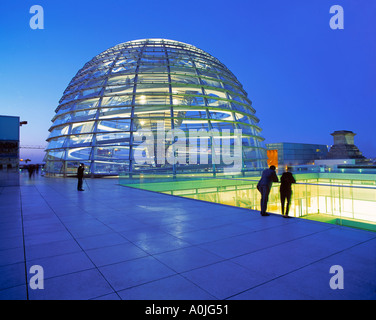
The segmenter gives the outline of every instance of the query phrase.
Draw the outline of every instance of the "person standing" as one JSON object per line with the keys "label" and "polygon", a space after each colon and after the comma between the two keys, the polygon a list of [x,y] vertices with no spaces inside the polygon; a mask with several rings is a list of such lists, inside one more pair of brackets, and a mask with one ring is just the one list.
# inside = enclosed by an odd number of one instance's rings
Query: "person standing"
{"label": "person standing", "polygon": [[29,178],[31,179],[34,175],[34,165],[31,164],[27,166],[29,167],[27,168],[29,173]]}
{"label": "person standing", "polygon": [[270,215],[266,212],[267,208],[268,199],[269,195],[272,185],[273,182],[277,182],[279,181],[275,171],[277,169],[276,168],[273,164],[270,168],[263,171],[262,176],[257,185],[257,189],[261,194],[261,210],[260,214],[263,216],[268,216]]}
{"label": "person standing", "polygon": [[84,191],[84,189],[82,187],[83,183],[83,179],[85,167],[83,163],[80,163],[80,165],[77,170],[77,175],[78,181],[77,190],[80,191]]}
{"label": "person standing", "polygon": [[[294,177],[290,171],[292,170],[288,167],[287,166],[286,172],[283,173],[281,177],[280,194],[281,201],[282,215],[284,218],[288,218],[291,197],[292,195],[292,189],[291,187],[292,183],[296,183],[296,181]],[[287,199],[286,210],[287,211],[284,210],[286,201]]]}

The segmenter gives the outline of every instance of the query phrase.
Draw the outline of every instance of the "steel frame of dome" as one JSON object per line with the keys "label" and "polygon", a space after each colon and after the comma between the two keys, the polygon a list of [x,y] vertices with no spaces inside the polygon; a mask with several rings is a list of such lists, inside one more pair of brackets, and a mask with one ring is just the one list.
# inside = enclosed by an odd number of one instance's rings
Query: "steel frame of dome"
{"label": "steel frame of dome", "polygon": [[[262,144],[261,130],[251,102],[238,80],[220,61],[204,51],[191,45],[176,41],[161,39],[143,39],[119,44],[97,55],[78,72],[66,88],[53,117],[45,158],[46,164],[45,169],[48,174],[74,174],[79,163],[85,163],[88,173],[95,175],[117,175],[122,173],[151,172],[181,173],[198,172],[221,172],[224,164],[203,163],[156,163],[154,154],[149,156],[152,160],[144,164],[137,163],[134,159],[135,152],[145,140],[135,139],[137,132],[141,129],[149,129],[155,134],[157,125],[163,124],[165,130],[179,129],[187,133],[191,130],[241,130],[242,158],[242,170],[259,170],[266,167],[266,151]],[[214,141],[209,137],[209,146],[207,150],[210,158]]]}

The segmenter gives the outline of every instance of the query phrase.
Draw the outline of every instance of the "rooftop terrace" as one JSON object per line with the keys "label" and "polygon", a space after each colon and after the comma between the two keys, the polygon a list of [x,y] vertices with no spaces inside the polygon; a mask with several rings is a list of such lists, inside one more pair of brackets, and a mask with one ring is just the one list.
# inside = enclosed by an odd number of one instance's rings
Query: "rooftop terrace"
{"label": "rooftop terrace", "polygon": [[[117,179],[88,179],[84,193],[76,191],[76,178],[46,178],[38,176],[31,179],[21,173],[21,186],[0,187],[0,299],[141,299],[164,300],[169,299],[194,300],[239,299],[376,299],[376,233],[297,218],[285,219],[278,215],[263,217],[256,211],[136,189],[119,185]],[[32,289],[28,283],[33,275],[30,271],[32,265],[40,265],[44,271],[44,289]],[[336,275],[329,272],[333,265],[340,265],[344,271],[344,289],[330,289],[330,279]]]}

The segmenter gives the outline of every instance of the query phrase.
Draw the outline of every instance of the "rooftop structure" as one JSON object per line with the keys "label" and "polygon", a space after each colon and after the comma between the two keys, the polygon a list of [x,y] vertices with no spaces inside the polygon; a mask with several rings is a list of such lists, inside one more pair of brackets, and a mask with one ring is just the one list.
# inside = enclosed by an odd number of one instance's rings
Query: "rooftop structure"
{"label": "rooftop structure", "polygon": [[[168,172],[172,173],[187,172],[221,172],[226,164],[222,161],[213,161],[217,155],[216,142],[213,132],[230,131],[230,135],[234,134],[236,128],[242,130],[241,140],[242,152],[241,157],[243,170],[261,169],[266,166],[266,151],[262,146],[261,130],[251,102],[239,81],[224,64],[206,52],[191,45],[176,41],[161,39],[145,39],[119,44],[101,53],[85,64],[68,85],[52,119],[46,157],[46,172],[53,174],[74,174],[79,163],[85,163],[88,173],[95,175],[113,175],[142,172]],[[200,131],[207,143],[198,142],[197,147],[179,151],[179,161],[166,161],[157,157],[159,151],[167,160],[176,156],[176,140],[187,137],[189,133]],[[197,154],[202,152],[209,158],[204,162]],[[143,161],[137,161],[136,155],[141,156]],[[157,138],[150,142],[147,137]],[[157,144],[163,142],[163,147]]]}
{"label": "rooftop structure", "polygon": [[334,142],[333,146],[329,150],[327,157],[329,159],[357,159],[362,160],[366,158],[362,154],[358,148],[354,143],[354,137],[356,134],[351,131],[343,130],[339,130],[341,131],[336,131],[331,134],[333,137]]}

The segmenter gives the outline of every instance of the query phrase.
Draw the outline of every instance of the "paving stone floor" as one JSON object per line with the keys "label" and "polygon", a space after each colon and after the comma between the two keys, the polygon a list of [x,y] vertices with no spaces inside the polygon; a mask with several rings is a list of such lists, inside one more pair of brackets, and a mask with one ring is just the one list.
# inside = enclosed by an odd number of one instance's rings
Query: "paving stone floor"
{"label": "paving stone floor", "polygon": [[[285,219],[278,215],[262,217],[255,211],[193,200],[120,186],[117,179],[88,179],[85,192],[77,192],[75,179],[47,178],[38,176],[29,180],[27,176],[21,174],[21,185],[17,187],[0,187],[0,299],[14,300],[69,299],[125,299],[150,300],[187,299],[204,300],[233,299],[376,299],[376,233],[295,218]],[[330,268],[336,265],[342,266],[344,289],[331,289],[330,284],[331,278],[340,274],[330,272]],[[41,272],[32,272],[32,266],[42,266],[44,289],[32,289],[33,276],[41,276]]]}

